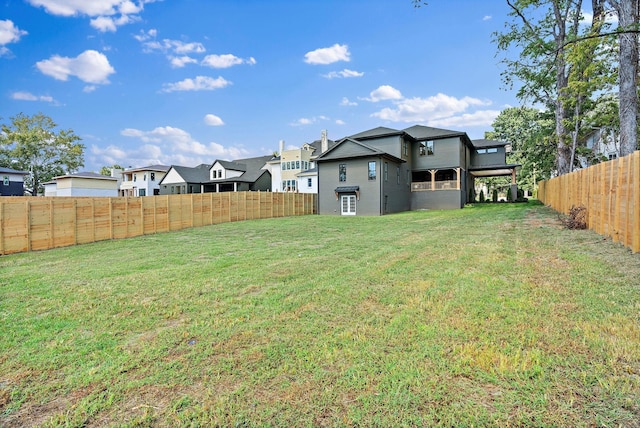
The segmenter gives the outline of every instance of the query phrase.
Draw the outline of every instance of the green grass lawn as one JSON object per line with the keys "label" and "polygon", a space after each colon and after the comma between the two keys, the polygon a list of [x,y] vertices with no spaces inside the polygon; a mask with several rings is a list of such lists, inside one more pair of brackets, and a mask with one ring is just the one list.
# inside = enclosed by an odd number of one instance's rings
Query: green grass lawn
{"label": "green grass lawn", "polygon": [[562,230],[554,212],[536,203],[478,205],[461,210],[413,212],[377,217],[310,216],[239,222],[116,241],[0,257],[0,426],[638,426],[640,419],[640,256],[591,232]]}

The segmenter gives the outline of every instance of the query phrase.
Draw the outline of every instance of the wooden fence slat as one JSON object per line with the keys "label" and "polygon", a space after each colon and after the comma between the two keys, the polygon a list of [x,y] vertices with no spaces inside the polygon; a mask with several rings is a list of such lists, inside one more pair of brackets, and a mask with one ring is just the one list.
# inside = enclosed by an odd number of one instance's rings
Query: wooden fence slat
{"label": "wooden fence slat", "polygon": [[33,197],[0,199],[0,255],[74,245],[108,239],[124,238],[206,225],[209,218],[208,224],[292,215],[315,214],[317,205],[317,195],[267,192],[227,192],[227,196],[220,193],[168,195],[137,198],[120,197],[111,198]]}
{"label": "wooden fence slat", "polygon": [[554,178],[538,183],[538,199],[558,212],[568,213],[569,207],[583,205],[587,211],[586,223],[588,228],[628,247],[635,253],[640,252],[640,151],[636,151],[631,155],[611,161],[601,163],[580,171]]}

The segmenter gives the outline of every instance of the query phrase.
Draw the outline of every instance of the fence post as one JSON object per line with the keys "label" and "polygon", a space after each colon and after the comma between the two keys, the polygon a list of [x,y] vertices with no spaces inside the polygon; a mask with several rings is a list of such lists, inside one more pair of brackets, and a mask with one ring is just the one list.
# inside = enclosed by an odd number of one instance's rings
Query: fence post
{"label": "fence post", "polygon": [[4,255],[4,201],[0,200],[0,255]]}
{"label": "fence post", "polygon": [[632,230],[633,238],[632,250],[635,254],[640,251],[640,179],[640,151],[635,151],[632,156],[633,160],[633,168],[634,182],[633,187],[634,191],[633,215],[633,226]]}

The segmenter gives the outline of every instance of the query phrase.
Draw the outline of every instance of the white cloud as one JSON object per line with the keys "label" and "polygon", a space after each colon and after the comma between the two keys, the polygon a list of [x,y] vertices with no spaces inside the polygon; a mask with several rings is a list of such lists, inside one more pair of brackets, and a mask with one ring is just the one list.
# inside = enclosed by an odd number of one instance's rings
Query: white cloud
{"label": "white cloud", "polygon": [[188,56],[183,56],[177,57],[173,56],[169,56],[170,64],[171,62],[172,67],[177,68],[182,68],[186,65],[191,63],[195,63],[199,62],[195,59]]}
{"label": "white cloud", "polygon": [[231,54],[227,54],[219,55],[214,54],[208,55],[202,60],[202,65],[214,68],[228,68],[234,66],[234,65],[247,64],[253,65],[256,64],[256,60],[252,57],[245,59],[243,59]]}
{"label": "white cloud", "polygon": [[11,98],[15,100],[28,101],[39,101],[57,104],[53,97],[49,96],[39,95],[35,95],[29,92],[19,91],[11,94]]}
{"label": "white cloud", "polygon": [[345,122],[342,120],[338,119],[334,122],[338,125],[345,125]]}
{"label": "white cloud", "polygon": [[90,24],[95,28],[102,32],[111,31],[116,31],[117,27],[140,19],[138,15],[143,9],[145,4],[152,3],[157,0],[140,0],[136,2],[129,0],[26,0],[32,5],[36,7],[43,7],[49,14],[68,17],[75,16],[87,16],[92,18]]}
{"label": "white cloud", "polygon": [[364,74],[363,72],[359,72],[347,69],[344,69],[344,70],[336,72],[337,71],[333,71],[327,74],[326,74],[322,76],[329,79],[338,78],[362,77]]}
{"label": "white cloud", "polygon": [[204,123],[210,126],[219,126],[224,125],[224,124],[223,120],[219,117],[213,114],[208,114],[204,116]]}
{"label": "white cloud", "polygon": [[430,126],[439,127],[450,127],[464,129],[475,126],[484,127],[490,126],[501,112],[500,110],[481,110],[475,112],[462,114],[436,120],[426,121]]}
{"label": "white cloud", "polygon": [[358,104],[357,102],[351,101],[346,97],[343,97],[340,103],[341,106],[357,106]]}
{"label": "white cloud", "polygon": [[402,98],[393,101],[395,107],[386,107],[370,116],[393,122],[411,122],[424,123],[434,126],[489,126],[500,111],[494,110],[478,110],[474,112],[468,112],[474,108],[490,106],[492,102],[470,97],[457,98],[440,93],[427,98],[416,97],[408,99]]}
{"label": "white cloud", "polygon": [[142,166],[156,164],[194,166],[204,163],[210,164],[216,159],[235,159],[250,156],[251,152],[241,147],[227,147],[214,142],[204,144],[197,141],[185,130],[170,126],[161,126],[149,131],[145,131],[133,128],[128,128],[121,131],[121,135],[140,140],[144,145],[122,148],[114,145],[104,148],[93,146],[91,150],[91,162],[98,164],[111,165],[117,163],[123,165]]}
{"label": "white cloud", "polygon": [[323,115],[319,115],[321,116],[317,116],[309,118],[301,118],[290,124],[292,126],[303,126],[310,125],[316,123],[320,121],[326,121],[330,120],[330,118]]}
{"label": "white cloud", "polygon": [[391,100],[402,99],[403,97],[400,91],[388,85],[382,85],[378,87],[378,88],[371,92],[369,97],[363,99],[368,101],[375,102],[386,100]]}
{"label": "white cloud", "polygon": [[74,58],[64,57],[57,55],[52,56],[50,59],[40,61],[36,63],[36,67],[44,74],[59,80],[67,81],[70,76],[74,76],[87,83],[98,84],[105,84],[109,83],[108,77],[115,72],[114,68],[109,64],[107,57],[103,54],[94,50],[87,50]]}
{"label": "white cloud", "polygon": [[350,53],[347,45],[334,44],[333,46],[326,48],[320,48],[305,54],[305,62],[311,64],[329,64],[341,61],[350,62]]}
{"label": "white cloud", "polygon": [[220,89],[232,84],[232,82],[228,81],[222,77],[214,78],[206,76],[198,76],[194,79],[188,78],[179,82],[163,84],[162,92],[187,91],[196,91]]}
{"label": "white cloud", "polygon": [[0,46],[2,46],[10,43],[14,43],[19,41],[21,37],[28,34],[27,32],[16,27],[14,23],[10,20],[0,20]]}
{"label": "white cloud", "polygon": [[487,15],[483,16],[482,20],[484,21],[488,21],[492,19],[492,16],[490,15]]}

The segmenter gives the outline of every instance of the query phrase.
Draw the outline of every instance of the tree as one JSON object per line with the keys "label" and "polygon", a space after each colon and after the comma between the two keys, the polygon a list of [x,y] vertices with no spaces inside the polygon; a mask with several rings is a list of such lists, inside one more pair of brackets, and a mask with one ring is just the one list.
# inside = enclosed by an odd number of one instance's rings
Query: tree
{"label": "tree", "polygon": [[[504,59],[506,70],[503,74],[504,82],[511,86],[517,81],[522,85],[517,94],[520,99],[542,104],[554,111],[557,172],[560,176],[571,171],[574,145],[567,127],[573,123],[572,132],[580,125],[579,119],[582,115],[584,104],[580,102],[569,103],[569,99],[576,99],[576,88],[571,86],[571,82],[591,79],[593,75],[588,67],[597,57],[598,43],[592,43],[587,46],[580,46],[581,72],[575,72],[576,64],[569,53],[577,48],[577,40],[587,35],[590,40],[596,40],[602,30],[604,22],[604,0],[591,0],[594,17],[591,26],[585,26],[582,22],[582,0],[506,0],[513,20],[508,26],[508,31],[494,34],[499,51],[509,52],[514,47],[520,51],[517,59]],[[596,89],[589,87],[580,87],[579,97],[583,99]]]}
{"label": "tree", "polygon": [[53,177],[75,172],[84,164],[84,152],[85,146],[77,142],[81,139],[71,130],[56,130],[57,125],[47,116],[40,113],[30,116],[21,113],[11,119],[11,124],[2,124],[0,138],[0,165],[28,171],[30,175],[26,178],[25,183],[28,191],[34,196],[42,191],[42,183],[52,179]]}
{"label": "tree", "polygon": [[[511,144],[511,151],[507,157],[507,162],[522,165],[517,177],[517,183],[519,188],[535,191],[535,183],[539,180],[548,179],[551,175],[555,168],[555,162],[556,148],[554,142],[554,124],[553,113],[528,107],[511,107],[502,111],[494,121],[492,125],[494,131],[486,133],[485,138],[507,142]],[[501,184],[505,185],[509,183],[505,181]]]}
{"label": "tree", "polygon": [[115,164],[111,166],[103,166],[100,170],[100,174],[106,176],[111,176],[112,170],[112,169],[119,170],[124,170],[122,169],[124,168],[117,164]]}
{"label": "tree", "polygon": [[619,20],[619,108],[620,130],[620,155],[624,156],[630,154],[638,148],[638,135],[637,131],[638,121],[638,69],[639,53],[638,42],[639,16],[639,0],[608,0],[616,12]]}

